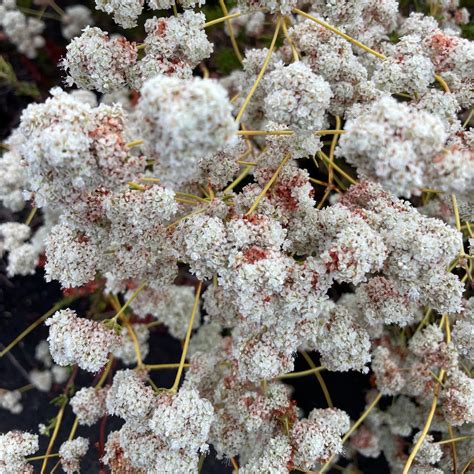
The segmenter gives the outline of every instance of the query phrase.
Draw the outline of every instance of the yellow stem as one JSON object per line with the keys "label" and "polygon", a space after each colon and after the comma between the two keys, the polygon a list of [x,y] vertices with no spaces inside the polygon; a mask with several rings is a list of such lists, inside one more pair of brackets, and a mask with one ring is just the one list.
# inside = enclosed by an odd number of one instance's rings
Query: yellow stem
{"label": "yellow stem", "polygon": [[453,192],[451,196],[454,211],[455,221],[456,227],[458,231],[461,231],[461,225],[459,211],[457,203],[456,195]]}
{"label": "yellow stem", "polygon": [[[232,23],[228,18],[227,20],[225,20],[227,28],[228,28],[229,35],[235,54],[240,63],[243,64],[243,58],[238,45],[234,32],[233,28]],[[224,0],[219,0],[219,3],[221,7],[223,14],[228,17],[229,13],[225,4]]]}
{"label": "yellow stem", "polygon": [[202,281],[200,281],[197,288],[193,307],[191,316],[189,322],[187,331],[184,343],[180,362],[174,384],[171,389],[175,394],[178,389],[179,384],[183,370],[188,349],[192,330],[194,322],[195,316],[197,312],[199,305],[200,296],[202,288]]}
{"label": "yellow stem", "polygon": [[444,90],[445,92],[450,93],[450,89],[448,85],[445,81],[441,76],[436,74],[435,77],[436,80],[441,86]]}
{"label": "yellow stem", "polygon": [[383,60],[387,59],[386,56],[370,48],[357,40],[346,34],[336,28],[321,20],[311,15],[300,10],[295,8],[293,11],[295,13],[311,20],[323,27],[329,30],[338,35],[369,53]]}
{"label": "yellow stem", "polygon": [[237,178],[224,189],[223,193],[225,194],[232,190],[235,187],[247,176],[252,169],[254,165],[248,165],[237,177]]}
{"label": "yellow stem", "polygon": [[474,108],[472,108],[469,113],[467,117],[462,126],[464,128],[466,128],[470,121],[473,116],[474,112]]}
{"label": "yellow stem", "polygon": [[254,167],[255,166],[258,164],[255,162],[251,162],[240,160],[238,160],[237,163],[241,165],[250,166]]}
{"label": "yellow stem", "polygon": [[206,203],[210,202],[209,201],[203,198],[193,194],[180,192],[177,192],[174,194],[187,198],[185,197],[190,198],[200,202]]}
{"label": "yellow stem", "polygon": [[314,178],[310,177],[308,178],[310,182],[326,187],[329,183],[319,180],[318,180]]}
{"label": "yellow stem", "polygon": [[239,471],[239,467],[237,462],[233,456],[231,459],[231,463],[234,469],[235,473],[236,474],[238,474]]}
{"label": "yellow stem", "polygon": [[299,61],[299,58],[297,50],[294,44],[289,35],[286,23],[286,17],[285,19],[282,23],[282,28],[285,36],[291,48],[292,52],[293,59],[295,62]]}
{"label": "yellow stem", "polygon": [[126,145],[128,148],[132,148],[143,144],[145,140],[139,139],[132,141],[126,144]]}
{"label": "yellow stem", "polygon": [[302,377],[309,375],[314,374],[325,369],[324,367],[320,366],[321,367],[316,367],[303,371],[296,372],[280,375],[282,376],[275,377],[280,380],[285,379],[295,378]]}
{"label": "yellow stem", "polygon": [[[404,467],[402,474],[408,474],[409,470],[425,438],[429,431],[436,409],[440,390],[446,371],[441,369],[438,376],[439,383],[435,386],[434,393],[429,413],[420,436],[417,441],[410,454]],[[451,337],[449,327],[449,320],[446,314],[441,317],[440,326],[441,329],[445,324],[447,329],[446,334],[446,341],[448,344],[451,340]]]}
{"label": "yellow stem", "polygon": [[[366,410],[352,426],[349,430],[343,437],[341,440],[341,443],[344,444],[350,437],[360,425],[378,403],[383,395],[379,392],[375,398]],[[322,474],[329,466],[334,458],[333,454],[325,465],[320,469],[319,474]]]}
{"label": "yellow stem", "polygon": [[[146,364],[144,367],[148,370],[158,370],[173,369],[178,368],[180,367],[180,363],[167,363],[165,364]],[[183,367],[185,368],[189,368],[189,364],[184,362]]]}
{"label": "yellow stem", "polygon": [[78,417],[76,416],[75,418],[72,426],[68,437],[68,441],[71,441],[74,437],[78,427],[79,421]]}
{"label": "yellow stem", "polygon": [[277,23],[268,52],[263,64],[262,68],[259,73],[252,87],[244,101],[237,115],[236,120],[239,123],[247,106],[256,90],[267,68],[271,58],[276,42],[283,19],[282,17],[278,17]]}
{"label": "yellow stem", "polygon": [[144,191],[147,189],[146,187],[130,181],[130,182],[127,183],[129,188],[133,190]]}
{"label": "yellow stem", "polygon": [[132,326],[128,321],[124,320],[124,322],[126,326],[133,343],[136,356],[137,360],[137,367],[141,370],[144,366],[141,353],[139,346],[138,340],[135,332]]}
{"label": "yellow stem", "polygon": [[112,355],[110,355],[109,359],[105,368],[100,378],[95,387],[97,388],[101,388],[104,384],[110,371],[113,362],[113,358],[114,359]]}
{"label": "yellow stem", "polygon": [[63,417],[65,408],[67,404],[67,401],[64,401],[57,415],[54,430],[49,443],[47,449],[40,473],[40,474],[44,474],[48,463],[48,457],[51,452],[53,446],[58,434]]}
{"label": "yellow stem", "polygon": [[461,472],[461,474],[465,474],[474,460],[474,456],[470,458],[464,467]]}
{"label": "yellow stem", "polygon": [[170,229],[177,225],[182,221],[188,218],[202,213],[206,211],[206,208],[201,208],[183,216],[177,220],[173,222],[167,226],[167,229]]}
{"label": "yellow stem", "polygon": [[61,17],[65,16],[66,14],[64,10],[53,0],[48,0],[47,2],[56,13]]}
{"label": "yellow stem", "polygon": [[[332,165],[335,170],[342,176],[348,180],[351,184],[357,184],[357,181],[348,174],[337,165],[334,162]],[[318,151],[318,155],[325,163],[329,165],[330,160],[329,159],[322,151]]]}
{"label": "yellow stem", "polygon": [[197,205],[197,203],[196,201],[180,198],[175,198],[175,201],[182,204],[195,205]]}
{"label": "yellow stem", "polygon": [[321,209],[329,195],[331,191],[331,188],[328,186],[325,191],[322,198],[319,203],[318,203],[316,208],[319,210],[320,209]]}
{"label": "yellow stem", "polygon": [[35,388],[35,385],[33,384],[28,384],[24,386],[23,386],[16,390],[17,391],[21,393],[23,393]]}
{"label": "yellow stem", "polygon": [[38,209],[36,208],[38,207],[33,207],[27,217],[25,221],[25,225],[29,226],[31,223]]}
{"label": "yellow stem", "polygon": [[[329,391],[320,372],[318,370],[316,373],[315,371],[315,376],[319,383],[322,390],[327,403],[328,407],[333,408],[333,403],[329,393]],[[317,368],[309,355],[306,351],[301,351],[301,353],[307,362],[309,366],[313,369]]]}
{"label": "yellow stem", "polygon": [[[334,153],[338,138],[338,134],[334,134],[332,139],[330,148],[329,157],[330,163],[328,164],[329,168],[328,182],[332,184],[334,171],[333,173],[333,171]],[[341,120],[339,116],[335,116],[336,122],[336,130],[339,131],[341,127]]]}
{"label": "yellow stem", "polygon": [[204,28],[206,28],[234,18],[236,18],[242,15],[240,12],[238,12],[236,13],[230,14],[211,21],[207,22],[204,24]]}
{"label": "yellow stem", "polygon": [[338,135],[346,133],[346,131],[337,129],[338,130],[320,130],[313,133],[316,135],[322,135],[320,136],[329,135]]}
{"label": "yellow stem", "polygon": [[207,67],[204,63],[200,63],[200,65],[199,66],[203,74],[203,78],[206,79],[208,79],[210,75],[209,69]]}
{"label": "yellow stem", "polygon": [[469,235],[472,239],[474,236],[472,230],[470,226],[470,224],[467,220],[465,223],[465,224],[468,230]]}
{"label": "yellow stem", "polygon": [[26,461],[30,462],[31,461],[36,461],[41,460],[48,459],[56,457],[59,457],[59,453],[53,453],[53,454],[37,456],[30,457],[26,458]]}
{"label": "yellow stem", "polygon": [[48,312],[43,315],[15,338],[13,341],[0,352],[0,359],[6,354],[19,342],[43,322],[57,311],[66,306],[78,298],[77,296],[65,298],[52,307]]}
{"label": "yellow stem", "polygon": [[[437,384],[435,388],[435,391],[429,413],[421,434],[408,458],[403,470],[402,474],[408,474],[411,466],[430,428],[435,412],[437,405],[439,393],[441,385]],[[441,369],[438,377],[440,381],[442,381],[445,373],[444,369]]]}
{"label": "yellow stem", "polygon": [[466,435],[464,436],[454,437],[444,440],[439,441],[434,443],[435,444],[439,444],[439,445],[451,443],[455,443],[455,442],[464,440],[471,439],[474,437],[474,435]]}
{"label": "yellow stem", "polygon": [[258,206],[260,202],[273,184],[277,178],[284,166],[292,156],[288,153],[281,162],[275,172],[271,178],[257,197],[257,198],[249,210],[246,215],[252,214]]}
{"label": "yellow stem", "polygon": [[115,323],[117,320],[124,312],[127,308],[133,301],[144,288],[146,285],[145,281],[138,287],[132,295],[125,303],[115,315],[112,319]]}

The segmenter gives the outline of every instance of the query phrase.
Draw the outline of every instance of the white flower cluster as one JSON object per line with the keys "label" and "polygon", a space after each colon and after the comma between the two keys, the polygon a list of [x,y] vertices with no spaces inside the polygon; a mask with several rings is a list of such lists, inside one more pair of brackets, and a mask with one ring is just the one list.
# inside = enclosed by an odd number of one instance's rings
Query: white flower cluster
{"label": "white flower cluster", "polygon": [[464,107],[468,108],[472,107],[474,99],[474,92],[471,75],[469,71],[472,70],[474,48],[471,41],[460,37],[448,29],[447,31],[440,29],[437,23],[431,18],[423,16],[419,14],[411,14],[401,27],[404,34],[411,34],[420,35],[423,39],[421,44],[425,55],[429,57],[435,68],[435,72],[441,75],[446,81],[460,104]]}
{"label": "white flower cluster", "polygon": [[14,390],[12,391],[4,389],[0,389],[0,408],[7,410],[13,414],[18,414],[22,412],[23,408],[21,401],[21,392]]}
{"label": "white flower cluster", "polygon": [[80,194],[104,186],[108,187],[120,184],[142,170],[144,163],[142,159],[132,154],[126,145],[125,114],[120,106],[111,106],[101,105],[97,109],[77,100],[57,87],[52,90],[52,97],[41,104],[32,104],[23,112],[18,133],[22,138],[18,148],[26,165],[26,172],[30,190],[34,193],[35,204],[39,207],[63,204],[71,205],[79,198]]}
{"label": "white flower cluster", "polygon": [[48,339],[51,354],[55,362],[62,366],[76,364],[83,369],[92,372],[97,372],[104,366],[108,359],[108,355],[119,342],[119,340],[114,334],[112,330],[107,329],[105,325],[85,318],[79,318],[75,311],[69,309],[58,311],[44,323],[50,328]]}
{"label": "white flower cluster", "polygon": [[[139,60],[137,44],[128,42],[124,37],[111,37],[99,28],[87,26],[79,37],[73,39],[67,47],[66,57],[61,62],[68,75],[67,80],[68,85],[75,84],[79,87],[106,93],[115,92],[127,86],[139,90],[146,80],[161,75],[189,79],[192,75],[192,70],[213,51],[213,45],[208,40],[204,28],[205,18],[203,14],[187,10],[182,14],[168,18],[154,17],[146,21],[145,28],[147,35],[143,44],[145,53]],[[124,14],[131,14],[130,3],[125,4],[121,2],[101,2],[101,9],[114,10],[116,15],[120,15],[122,24],[132,27],[137,16],[128,17]],[[124,11],[121,15],[114,4],[119,3]],[[137,7],[142,8],[139,1]]]}
{"label": "white flower cluster", "polygon": [[108,443],[116,443],[120,448],[106,454],[104,460],[111,468],[120,462],[119,456],[124,456],[135,469],[142,469],[148,472],[196,472],[199,459],[199,451],[204,452],[208,450],[208,439],[214,411],[210,402],[200,397],[198,392],[191,388],[181,388],[176,394],[164,392],[156,395],[151,388],[146,386],[139,373],[129,370],[117,372],[107,396],[107,409],[109,414],[118,415],[126,420],[120,431],[110,434]]}
{"label": "white flower cluster", "polygon": [[[249,37],[254,38],[258,38],[262,34],[264,30],[265,14],[261,11],[257,11],[255,12],[240,16],[231,20],[232,31],[237,35],[242,31]],[[232,8],[229,12],[229,14],[234,14],[240,12],[238,8]],[[226,23],[225,28],[225,32],[230,36],[230,30]]]}
{"label": "white flower cluster", "polygon": [[83,437],[79,437],[72,440],[67,441],[61,444],[59,451],[59,455],[62,469],[64,470],[66,474],[73,474],[80,471],[80,461],[82,457],[86,454],[89,446],[89,440]]}
{"label": "white flower cluster", "polygon": [[[64,391],[80,426],[90,426],[113,415],[124,423],[100,442],[103,463],[114,473],[195,473],[212,447],[219,459],[237,461],[242,474],[324,470],[340,456],[385,457],[393,473],[411,463],[411,472],[437,474],[454,471],[469,461],[474,413],[474,323],[472,290],[472,235],[474,171],[472,117],[474,48],[459,32],[468,17],[457,0],[426,2],[433,16],[415,13],[404,19],[395,0],[314,0],[306,17],[296,8],[308,6],[295,0],[239,0],[231,18],[209,19],[195,7],[204,1],[180,0],[155,0],[96,0],[96,9],[109,14],[122,28],[136,28],[145,7],[155,10],[174,8],[175,15],[151,16],[128,39],[93,26],[90,10],[80,5],[68,6],[59,26],[70,41],[61,64],[74,91],[53,88],[47,101],[28,105],[0,160],[0,200],[9,213],[23,213],[26,203],[41,211],[0,224],[0,257],[6,255],[7,276],[32,274],[41,261],[47,281],[58,280],[66,293],[93,299],[87,318],[64,308],[45,320],[50,336],[35,348],[36,367],[28,370],[31,387],[48,393],[54,384],[67,384]],[[297,352],[317,352],[321,371],[370,373],[373,389],[366,394],[370,412],[362,425],[354,424],[349,447],[342,445],[351,424],[347,413],[337,408],[313,408],[305,418],[284,381],[294,370]],[[10,0],[0,4],[0,27],[21,51],[32,57],[43,39]],[[25,458],[37,449],[37,436],[12,431],[0,436],[0,473],[33,472]],[[183,344],[183,354],[172,389],[158,387],[151,370],[177,368],[173,359],[149,364],[161,324]],[[77,472],[90,443],[83,437],[67,439],[58,450],[64,472]],[[22,412],[21,390],[0,389],[0,406],[14,414]],[[243,67],[226,75],[220,73],[229,65],[218,56],[222,44],[231,45]],[[76,390],[76,368],[97,374],[91,385]],[[276,20],[282,29],[267,48],[255,47],[274,31]],[[456,438],[456,459],[449,454],[448,437]],[[374,409],[379,396],[392,398]],[[225,32],[206,28],[220,23]],[[436,409],[425,425],[430,405]]]}
{"label": "white flower cluster", "polygon": [[262,9],[268,10],[272,13],[281,13],[285,15],[290,13],[293,8],[297,6],[297,0],[256,0],[258,1],[250,0],[238,0],[238,6],[241,12],[252,11]]}
{"label": "white flower cluster", "polygon": [[158,75],[163,75],[187,79],[192,76],[192,70],[203,60],[208,58],[213,49],[213,45],[208,40],[204,28],[205,16],[201,13],[195,13],[187,9],[183,14],[167,18],[155,17],[144,22],[147,35],[144,42],[145,55],[134,64],[130,74],[130,85],[134,88],[139,89],[145,81]]}
{"label": "white flower cluster", "polygon": [[224,89],[213,80],[194,78],[184,81],[176,78],[159,75],[147,81],[141,91],[142,97],[137,106],[137,113],[142,123],[141,130],[143,138],[148,145],[146,149],[149,155],[157,160],[155,167],[164,182],[179,185],[188,178],[199,158],[217,152],[234,138],[236,126],[231,114],[231,106]]}
{"label": "white flower cluster", "polygon": [[270,91],[264,102],[264,110],[269,120],[278,123],[282,123],[297,131],[309,131],[321,129],[324,123],[325,113],[328,108],[332,94],[329,84],[323,79],[313,73],[309,67],[299,61],[286,66],[280,64],[268,75],[266,87]]}
{"label": "white flower cluster", "polygon": [[93,24],[92,12],[86,6],[78,4],[66,7],[65,14],[61,19],[62,23],[61,31],[64,38],[71,39],[79,35],[84,28]]}
{"label": "white flower cluster", "polygon": [[132,28],[137,26],[137,19],[143,11],[143,0],[123,1],[125,0],[96,0],[96,9],[112,15],[115,22],[124,28]]}
{"label": "white flower cluster", "polygon": [[14,222],[0,223],[0,256],[8,251],[8,260],[7,273],[9,276],[34,274],[38,262],[39,256],[42,251],[42,245],[36,241],[26,242],[30,237],[30,227],[24,224]]}
{"label": "white flower cluster", "polygon": [[67,47],[67,53],[62,63],[65,70],[68,74],[67,83],[71,86],[75,83],[79,88],[90,89],[95,89],[100,92],[109,92],[124,87],[127,83],[127,74],[137,58],[137,52],[136,45],[129,43],[124,37],[114,38],[109,38],[108,34],[99,28],[86,26],[81,36],[73,39]]}
{"label": "white flower cluster", "polygon": [[45,45],[45,41],[42,35],[45,25],[43,21],[38,18],[28,17],[17,8],[16,0],[2,0],[0,4],[0,26],[7,37],[18,49],[21,53],[25,54],[28,58],[35,58],[37,55],[37,50],[41,48]]}
{"label": "white flower cluster", "polygon": [[100,418],[106,414],[106,401],[107,389],[99,389],[92,387],[84,387],[77,391],[71,399],[70,402],[72,409],[77,418],[80,425],[85,425],[90,426],[96,423]]}
{"label": "white flower cluster", "polygon": [[23,196],[23,191],[27,185],[27,179],[21,159],[21,155],[16,149],[14,133],[7,142],[8,150],[0,158],[0,200],[4,206],[14,212],[21,211],[25,205],[25,200]]}
{"label": "white flower cluster", "polygon": [[427,92],[429,85],[434,81],[435,69],[430,59],[422,46],[422,38],[416,35],[408,35],[402,37],[399,42],[394,45],[393,49],[389,54],[389,59],[379,63],[373,77],[374,82],[379,88],[392,94],[396,93],[421,94]]}
{"label": "white flower cluster", "polygon": [[396,101],[390,97],[384,97],[374,103],[363,113],[347,121],[345,127],[346,133],[340,139],[338,153],[356,167],[360,176],[381,182],[386,188],[399,195],[409,197],[413,194],[420,194],[423,188],[439,188],[444,191],[467,192],[474,180],[471,164],[472,158],[469,149],[465,154],[459,144],[451,149],[444,148],[448,137],[442,120],[439,116]]}
{"label": "white flower cluster", "polygon": [[27,474],[33,474],[33,466],[27,463],[25,459],[28,455],[31,455],[37,451],[39,447],[38,440],[38,436],[30,433],[17,431],[11,431],[5,434],[0,434],[0,469],[3,474],[18,474],[19,472]]}
{"label": "white flower cluster", "polygon": [[[349,107],[355,103],[364,102],[377,96],[377,92],[374,84],[368,81],[368,72],[354,52],[349,43],[322,27],[310,21],[303,21],[289,29],[289,35],[300,53],[302,62],[308,65],[315,74],[320,76],[328,82],[332,92],[332,96],[329,106],[329,112],[338,115],[343,115]],[[335,9],[334,2],[331,2],[332,9]],[[364,3],[362,2],[348,2],[353,3]]]}
{"label": "white flower cluster", "polygon": [[[143,290],[131,303],[131,307],[136,315],[143,318],[149,315],[153,317],[158,321],[166,325],[171,335],[178,339],[182,339],[186,336],[187,323],[192,310],[194,299],[194,288],[187,286],[168,285],[157,289],[149,287]],[[137,329],[137,338],[140,344],[140,331],[143,335],[142,337],[145,343],[145,329],[140,329],[144,325],[136,325]],[[199,325],[200,312],[198,311],[194,321],[193,328],[196,329]],[[126,296],[130,298],[134,292],[130,289]]]}

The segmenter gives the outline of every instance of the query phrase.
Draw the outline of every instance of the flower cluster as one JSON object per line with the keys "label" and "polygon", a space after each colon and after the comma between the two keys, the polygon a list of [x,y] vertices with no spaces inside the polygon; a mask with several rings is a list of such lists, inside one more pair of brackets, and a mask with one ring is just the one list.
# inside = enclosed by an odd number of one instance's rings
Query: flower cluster
{"label": "flower cluster", "polygon": [[[66,473],[78,472],[90,441],[75,433],[101,421],[99,448],[102,466],[114,473],[198,473],[205,456],[214,455],[244,474],[326,471],[342,458],[349,467],[360,456],[385,458],[392,473],[467,472],[473,447],[474,406],[473,189],[473,43],[463,36],[469,13],[456,0],[423,2],[428,14],[414,13],[394,0],[314,0],[309,4],[292,0],[239,0],[229,13],[221,1],[222,18],[200,0],[96,0],[96,10],[109,14],[128,35],[82,5],[69,5],[64,12],[52,0],[37,15],[59,21],[63,36],[70,39],[60,64],[68,90],[55,86],[46,100],[28,105],[5,144],[0,163],[0,199],[10,220],[0,224],[0,249],[8,277],[29,275],[42,267],[46,281],[59,281],[66,297],[79,300],[71,310],[63,301],[43,317],[50,334],[35,347],[34,366],[26,371],[29,386],[0,389],[0,407],[16,415],[29,406],[23,391],[59,392],[60,414],[40,426],[40,434],[61,438],[66,408],[74,413],[77,422],[56,453],[41,457],[44,472],[52,456]],[[0,4],[0,24],[6,37],[30,60],[43,45],[43,21],[24,16],[32,10],[6,0]],[[370,382],[365,411],[357,421],[333,404],[323,372],[357,371]],[[27,458],[39,448],[36,434],[12,431],[0,435],[0,473],[34,472]],[[315,374],[328,404],[301,410],[287,380]],[[154,376],[157,370],[176,372],[172,386]],[[107,417],[120,417],[121,424],[107,431]],[[29,332],[29,328],[1,353],[0,359]],[[84,387],[81,370],[96,374]],[[144,10],[165,10],[170,10],[144,18]],[[297,372],[302,357],[311,368]]]}
{"label": "flower cluster", "polygon": [[45,43],[42,33],[45,27],[44,22],[38,18],[30,17],[29,19],[18,7],[15,0],[3,0],[0,4],[0,26],[10,41],[17,47],[20,52],[24,54],[29,58],[35,58],[37,54],[38,49],[43,47]]}

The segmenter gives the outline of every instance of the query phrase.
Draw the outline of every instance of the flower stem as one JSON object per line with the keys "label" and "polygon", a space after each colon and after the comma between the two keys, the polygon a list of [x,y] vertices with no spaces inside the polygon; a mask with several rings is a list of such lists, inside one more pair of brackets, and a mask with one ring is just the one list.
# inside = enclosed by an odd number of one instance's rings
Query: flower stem
{"label": "flower stem", "polygon": [[258,206],[260,202],[273,184],[277,178],[284,166],[292,156],[288,153],[281,162],[275,172],[271,178],[265,186],[249,210],[246,214],[247,216],[253,213]]}
{"label": "flower stem", "polygon": [[257,88],[267,68],[273,53],[283,19],[283,17],[278,17],[277,23],[270,46],[262,67],[253,85],[243,103],[237,115],[236,120],[239,123],[245,111],[245,110]]}
{"label": "flower stem", "polygon": [[79,297],[77,296],[73,296],[65,298],[60,301],[27,328],[22,332],[7,346],[0,353],[0,359],[6,354],[19,342],[37,327],[57,311],[66,306]]}
{"label": "flower stem", "polygon": [[174,384],[171,389],[172,392],[176,393],[178,389],[179,384],[184,367],[186,357],[194,321],[199,305],[200,296],[202,288],[202,281],[200,281],[197,288],[193,307],[187,330],[180,362]]}

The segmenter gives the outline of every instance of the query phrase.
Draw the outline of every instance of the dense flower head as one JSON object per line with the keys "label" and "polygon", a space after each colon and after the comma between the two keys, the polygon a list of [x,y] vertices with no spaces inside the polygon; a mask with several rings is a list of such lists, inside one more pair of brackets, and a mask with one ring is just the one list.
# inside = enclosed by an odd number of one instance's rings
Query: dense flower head
{"label": "dense flower head", "polygon": [[349,429],[349,418],[347,414],[341,410],[335,409],[313,409],[308,418],[298,421],[293,427],[290,434],[292,442],[296,450],[294,458],[294,463],[300,469],[312,469],[316,464],[326,462],[333,455],[339,454],[343,448],[339,437]]}
{"label": "dense flower head", "polygon": [[82,457],[86,454],[89,446],[89,442],[86,438],[80,437],[65,442],[60,446],[59,451],[60,460],[62,469],[68,474],[73,474],[80,471],[80,461]]}
{"label": "dense flower head", "polygon": [[143,9],[143,0],[126,1],[122,0],[111,0],[113,1],[96,0],[96,9],[100,10],[112,15],[115,22],[124,28],[132,28],[137,26],[137,19]]}
{"label": "dense flower head", "polygon": [[183,388],[175,395],[162,394],[158,399],[149,421],[149,425],[152,431],[158,436],[165,440],[169,447],[174,450],[181,449],[189,449],[192,451],[200,451],[204,452],[208,450],[207,440],[209,435],[209,431],[213,418],[213,408],[209,401],[199,397],[199,393],[194,389]]}
{"label": "dense flower head", "polygon": [[83,387],[75,393],[70,402],[72,409],[78,420],[79,424],[90,426],[96,423],[106,412],[106,408],[105,401],[107,393],[107,389],[102,389],[91,387]]}
{"label": "dense flower head", "polygon": [[[469,39],[468,13],[457,0],[428,0],[411,13],[411,4],[394,0],[240,0],[233,6],[221,2],[222,15],[199,0],[95,0],[96,13],[81,4],[64,7],[40,0],[30,5],[0,0],[0,40],[9,40],[22,56],[17,62],[14,50],[0,64],[6,92],[36,99],[20,115],[18,125],[0,147],[0,201],[5,222],[0,223],[0,253],[7,278],[43,272],[46,282],[59,281],[65,298],[0,352],[1,359],[32,329],[44,321],[50,334],[35,347],[32,366],[21,370],[30,384],[17,389],[0,388],[0,408],[18,415],[35,398],[22,392],[37,390],[59,407],[58,415],[38,426],[41,435],[58,436],[58,452],[36,460],[48,467],[54,456],[65,473],[78,472],[91,441],[74,433],[100,422],[99,448],[101,468],[117,474],[198,473],[206,456],[214,456],[245,474],[328,471],[342,463],[347,471],[357,468],[357,456],[384,457],[390,471],[435,474],[467,470],[473,452],[474,384],[472,373],[474,331],[473,266],[474,175],[472,118],[474,46]],[[28,459],[38,447],[37,435],[12,430],[0,436],[0,473],[33,473]],[[366,406],[352,423],[346,412],[332,405],[341,398],[323,382],[350,370],[367,383]],[[56,32],[69,41],[59,65],[71,90],[50,89],[47,63],[61,51],[51,42],[49,20],[58,20]],[[315,375],[328,405],[299,405],[301,390],[292,391],[293,378]],[[76,420],[68,440],[62,438],[63,427],[71,408]],[[82,316],[67,307],[72,300]]]}
{"label": "dense flower head", "polygon": [[154,396],[153,391],[150,387],[146,386],[139,374],[129,369],[118,371],[114,377],[113,383],[107,393],[106,402],[108,414],[120,416],[126,420],[140,420],[146,418],[152,409],[154,402]]}
{"label": "dense flower head", "polygon": [[33,466],[28,464],[25,459],[29,455],[33,454],[39,449],[38,436],[27,432],[15,431],[11,431],[4,434],[0,434],[0,469],[6,474],[12,474],[20,472],[25,473],[33,473]]}
{"label": "dense flower head", "polygon": [[41,104],[31,104],[22,114],[19,130],[22,135],[22,141],[19,148],[26,165],[26,172],[29,179],[29,189],[34,194],[35,204],[40,207],[61,204],[72,204],[81,194],[93,190],[103,184],[110,186],[130,179],[144,167],[144,160],[132,154],[127,145],[124,110],[118,105],[110,106],[102,105],[97,108],[91,108],[88,104],[78,101],[57,87],[51,91],[51,97]]}
{"label": "dense flower head", "polygon": [[329,105],[332,94],[329,84],[323,79],[313,73],[309,67],[299,61],[288,66],[278,65],[268,76],[266,86],[269,92],[265,100],[265,111],[268,119],[278,123],[282,123],[297,131],[314,131],[322,128],[324,121],[324,114]]}
{"label": "dense flower head", "polygon": [[141,90],[141,98],[136,111],[141,114],[143,122],[142,135],[152,155],[157,157],[157,167],[164,182],[179,184],[185,180],[199,158],[217,151],[233,138],[236,126],[231,115],[231,107],[224,89],[212,80],[196,78],[185,80],[163,76],[156,76],[145,83]]}
{"label": "dense flower head", "polygon": [[92,89],[102,92],[110,92],[126,85],[128,71],[136,60],[137,56],[136,44],[130,43],[124,38],[110,38],[107,33],[96,27],[87,26],[83,31],[82,35],[73,39],[67,48],[67,53],[62,62],[62,66],[68,74],[67,82],[70,86],[74,84],[85,89]]}
{"label": "dense flower head", "polygon": [[[383,183],[389,190],[408,197],[413,193],[418,194],[421,187],[429,187],[425,173],[437,153],[441,152],[445,141],[447,137],[442,122],[438,117],[423,111],[417,111],[408,105],[396,102],[393,98],[386,96],[375,102],[365,114],[361,114],[355,119],[347,121],[345,127],[347,133],[342,136],[339,143],[339,153],[357,168],[359,175],[365,178],[377,180]],[[405,173],[408,168],[409,176]]]}
{"label": "dense flower head", "polygon": [[67,365],[76,364],[83,369],[92,372],[98,372],[106,363],[108,358],[108,354],[119,341],[112,330],[107,329],[104,324],[78,317],[75,311],[68,309],[58,311],[44,323],[50,328],[48,339],[51,355],[56,363],[63,366]]}

